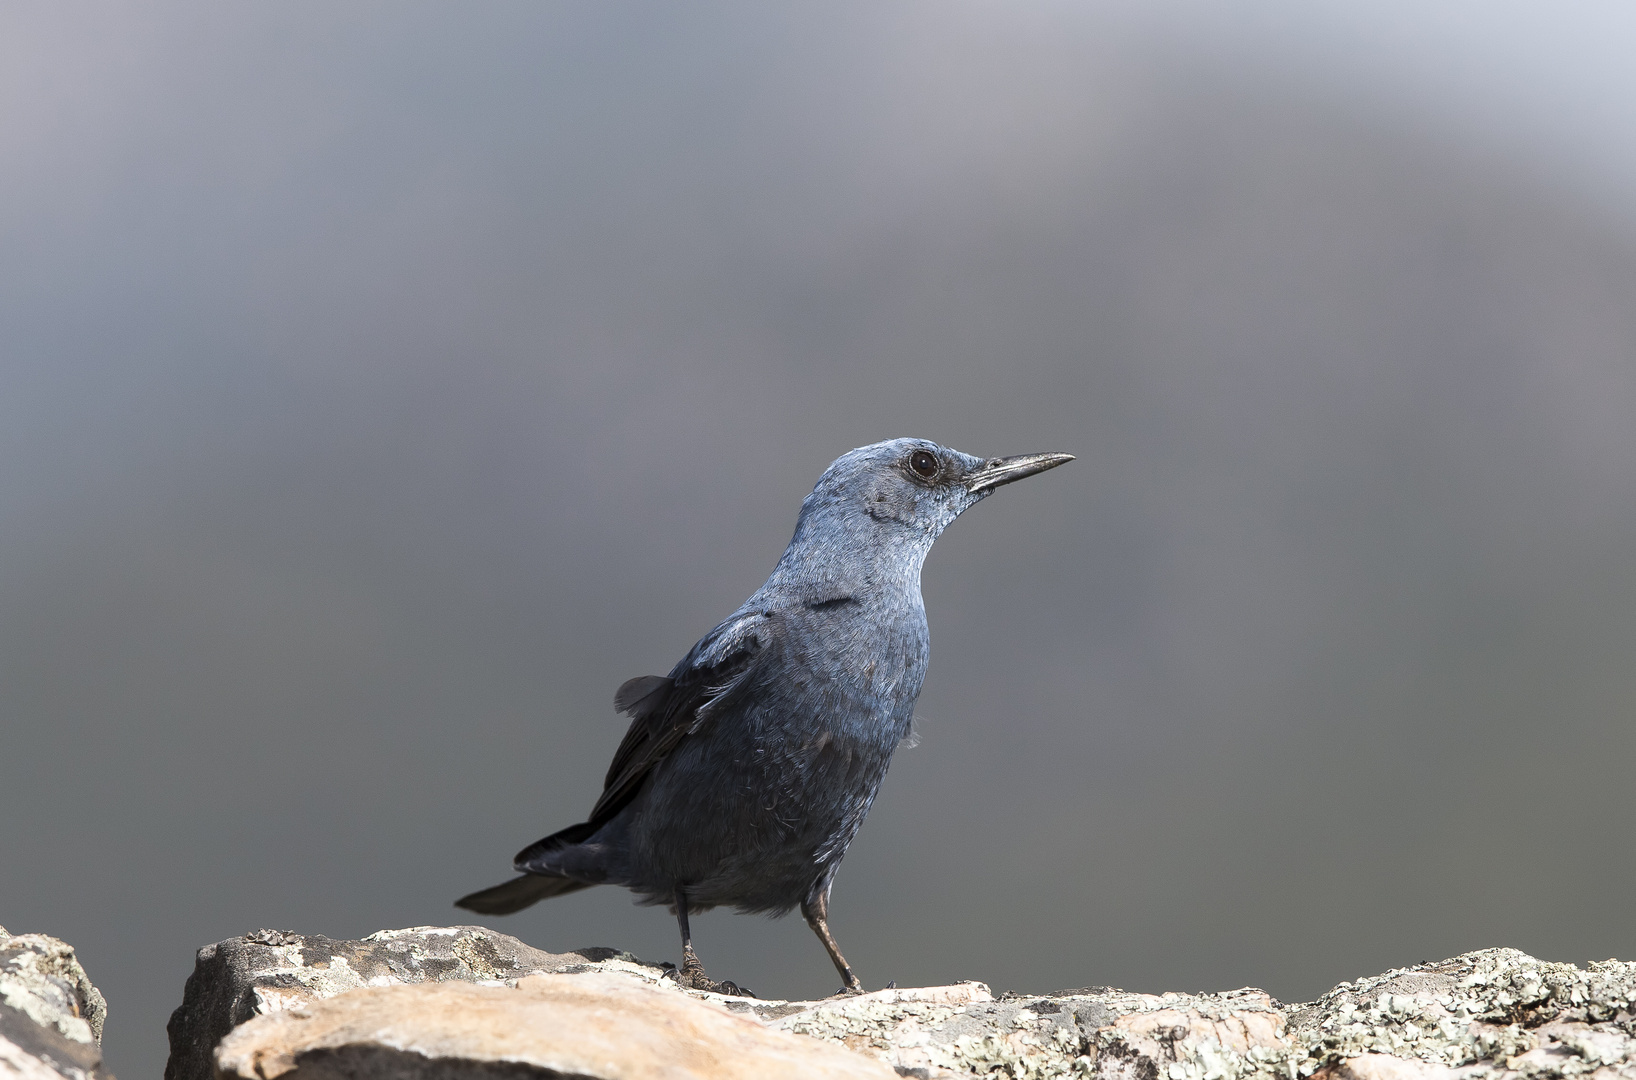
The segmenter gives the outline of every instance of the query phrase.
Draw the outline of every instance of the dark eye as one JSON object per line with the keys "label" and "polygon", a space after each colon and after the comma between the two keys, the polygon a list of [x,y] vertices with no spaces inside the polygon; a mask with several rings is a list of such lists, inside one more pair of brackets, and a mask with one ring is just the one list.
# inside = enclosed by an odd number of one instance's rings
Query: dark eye
{"label": "dark eye", "polygon": [[931,452],[924,450],[918,450],[911,454],[908,460],[909,468],[921,478],[928,479],[934,478],[939,473],[939,463],[937,457]]}

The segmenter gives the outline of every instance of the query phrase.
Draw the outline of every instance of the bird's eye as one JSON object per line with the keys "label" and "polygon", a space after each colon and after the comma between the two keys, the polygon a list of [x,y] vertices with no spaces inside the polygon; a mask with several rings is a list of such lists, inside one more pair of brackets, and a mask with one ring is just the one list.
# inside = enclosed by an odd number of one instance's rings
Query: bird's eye
{"label": "bird's eye", "polygon": [[909,458],[908,463],[911,470],[920,477],[926,479],[934,478],[939,471],[939,463],[937,457],[931,452],[924,450],[917,450]]}

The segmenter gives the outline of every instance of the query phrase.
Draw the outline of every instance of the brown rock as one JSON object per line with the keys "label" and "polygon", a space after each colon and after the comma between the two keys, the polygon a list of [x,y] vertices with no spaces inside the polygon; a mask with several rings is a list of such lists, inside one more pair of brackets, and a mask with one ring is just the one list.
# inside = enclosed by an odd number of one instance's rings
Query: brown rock
{"label": "brown rock", "polygon": [[217,1076],[226,1080],[338,1080],[342,1077],[389,1076],[403,1080],[462,1080],[468,1078],[572,1077],[587,1080],[757,1080],[775,1077],[800,1077],[815,1080],[896,1080],[898,1073],[885,1064],[827,1043],[771,1030],[756,1020],[694,997],[622,974],[589,973],[576,975],[536,975],[521,979],[514,988],[450,982],[360,989],[249,1020],[226,1037],[215,1054]]}
{"label": "brown rock", "polygon": [[1163,1005],[1164,999],[1149,997],[1135,1006],[1149,1005],[1150,1011],[1128,1011],[1097,1031],[1094,1075],[1101,1080],[1132,1080],[1171,1075],[1173,1064],[1204,1061],[1209,1056],[1225,1062],[1253,1058],[1258,1051],[1269,1059],[1288,1049],[1284,1017],[1270,997],[1259,991],[1249,990],[1227,995],[1205,1005],[1194,998],[1185,1004]]}
{"label": "brown rock", "polygon": [[1163,1008],[1151,1012],[1122,1015],[1111,1026],[1113,1033],[1141,1049],[1148,1056],[1170,1055],[1172,1060],[1196,1047],[1212,1042],[1218,1047],[1243,1055],[1255,1047],[1282,1049],[1285,1045],[1283,1016],[1273,1010],[1265,995],[1256,995],[1267,1002],[1259,1007],[1264,1011],[1245,1011],[1213,1016],[1191,1009]]}
{"label": "brown rock", "polygon": [[1315,1073],[1313,1080],[1446,1080],[1454,1075],[1454,1070],[1444,1065],[1378,1053],[1369,1053],[1347,1059]]}
{"label": "brown rock", "polygon": [[546,953],[484,926],[454,926],[381,931],[357,942],[266,929],[201,948],[181,1002],[167,1024],[171,1050],[164,1080],[208,1080],[213,1075],[212,1052],[229,1030],[253,1017],[296,1007],[363,987],[450,981],[515,983],[516,979],[543,972],[581,971],[626,963],[613,949],[591,949],[565,954]]}

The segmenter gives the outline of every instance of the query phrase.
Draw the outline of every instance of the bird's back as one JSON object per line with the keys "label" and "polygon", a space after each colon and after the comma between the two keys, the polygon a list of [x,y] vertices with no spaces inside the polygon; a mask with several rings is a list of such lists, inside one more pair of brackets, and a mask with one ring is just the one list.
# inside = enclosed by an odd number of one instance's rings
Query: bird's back
{"label": "bird's back", "polygon": [[[653,902],[669,902],[677,884],[685,884],[695,906],[730,905],[746,911],[784,911],[799,903],[817,877],[842,857],[874,799],[897,745],[907,733],[927,661],[927,632],[917,590],[911,602],[878,596],[820,596],[770,583],[722,625],[757,641],[755,661],[726,701],[655,766],[640,791],[599,836],[620,854],[616,878]],[[686,659],[671,678],[685,674]]]}

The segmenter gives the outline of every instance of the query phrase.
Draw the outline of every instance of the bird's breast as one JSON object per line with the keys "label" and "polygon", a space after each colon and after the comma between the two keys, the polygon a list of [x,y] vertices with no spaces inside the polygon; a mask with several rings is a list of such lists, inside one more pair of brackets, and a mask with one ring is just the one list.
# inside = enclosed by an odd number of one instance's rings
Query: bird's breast
{"label": "bird's breast", "polygon": [[790,654],[781,671],[776,704],[765,718],[769,722],[767,734],[790,739],[802,757],[843,769],[849,756],[887,757],[906,732],[924,676],[927,654],[923,619],[881,618],[881,613],[861,604],[836,606],[793,626],[784,643]]}
{"label": "bird's breast", "polygon": [[914,697],[926,667],[927,649],[924,618],[888,617],[862,606],[844,611],[840,616],[817,621],[804,636],[803,660],[816,681],[837,683],[856,691],[886,698]]}

